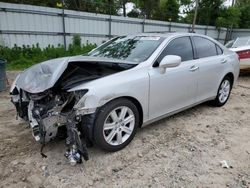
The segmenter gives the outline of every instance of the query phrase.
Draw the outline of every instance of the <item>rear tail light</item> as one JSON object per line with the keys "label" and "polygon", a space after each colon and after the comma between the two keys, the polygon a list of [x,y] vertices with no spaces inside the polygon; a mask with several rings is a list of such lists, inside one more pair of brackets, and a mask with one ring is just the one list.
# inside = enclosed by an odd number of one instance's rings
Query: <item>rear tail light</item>
{"label": "rear tail light", "polygon": [[239,60],[242,59],[250,58],[250,50],[246,50],[242,51],[238,51],[237,53],[239,57]]}

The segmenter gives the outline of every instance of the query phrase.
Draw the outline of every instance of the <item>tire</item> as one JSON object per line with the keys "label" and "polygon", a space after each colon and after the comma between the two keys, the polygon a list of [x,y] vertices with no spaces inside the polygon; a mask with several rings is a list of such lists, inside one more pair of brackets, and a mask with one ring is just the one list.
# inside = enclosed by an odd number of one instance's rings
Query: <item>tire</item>
{"label": "tire", "polygon": [[122,99],[117,99],[110,102],[103,106],[98,112],[94,128],[94,140],[97,146],[104,150],[114,152],[122,149],[130,143],[134,137],[137,129],[139,125],[139,113],[137,108],[134,103],[127,99],[121,98]]}
{"label": "tire", "polygon": [[220,86],[219,86],[216,98],[213,102],[212,100],[212,104],[217,107],[220,107],[226,104],[226,103],[229,98],[231,92],[232,86],[232,82],[230,78],[231,77],[225,76],[221,83],[220,82]]}

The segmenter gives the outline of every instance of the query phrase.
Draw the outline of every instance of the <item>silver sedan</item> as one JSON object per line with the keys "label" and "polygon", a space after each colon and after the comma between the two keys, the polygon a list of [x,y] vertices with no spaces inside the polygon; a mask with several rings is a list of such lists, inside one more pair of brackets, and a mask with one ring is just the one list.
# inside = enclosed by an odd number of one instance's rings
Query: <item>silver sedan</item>
{"label": "silver sedan", "polygon": [[87,54],[79,56],[60,58],[44,62],[31,67],[19,75],[11,88],[12,101],[20,117],[27,120],[31,126],[33,135],[37,141],[40,141],[43,145],[58,136],[65,135],[66,143],[70,149],[66,153],[66,157],[74,164],[81,162],[82,156],[86,161],[88,157],[86,146],[94,144],[105,150],[112,151],[120,150],[130,143],[138,128],[206,101],[210,101],[215,106],[223,106],[227,101],[239,74],[239,62],[237,54],[229,50],[216,41],[209,37],[201,35],[188,33],[144,33],[113,38]]}

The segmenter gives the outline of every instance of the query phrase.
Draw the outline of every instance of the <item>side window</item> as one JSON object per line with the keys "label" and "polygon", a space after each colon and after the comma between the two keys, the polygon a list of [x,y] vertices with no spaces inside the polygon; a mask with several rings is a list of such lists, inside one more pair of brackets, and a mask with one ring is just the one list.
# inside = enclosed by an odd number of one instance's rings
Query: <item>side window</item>
{"label": "side window", "polygon": [[223,52],[221,48],[217,45],[216,44],[217,54],[218,55],[224,54],[223,53]]}
{"label": "side window", "polygon": [[208,57],[217,55],[217,53],[216,44],[213,42],[205,38],[199,37],[193,37],[193,38],[196,48],[197,53],[197,57],[200,58]]}
{"label": "side window", "polygon": [[182,61],[192,60],[193,58],[193,50],[190,39],[189,37],[181,37],[176,39],[175,39],[171,41],[159,56],[157,61],[159,62],[167,55],[177,55],[181,57]]}

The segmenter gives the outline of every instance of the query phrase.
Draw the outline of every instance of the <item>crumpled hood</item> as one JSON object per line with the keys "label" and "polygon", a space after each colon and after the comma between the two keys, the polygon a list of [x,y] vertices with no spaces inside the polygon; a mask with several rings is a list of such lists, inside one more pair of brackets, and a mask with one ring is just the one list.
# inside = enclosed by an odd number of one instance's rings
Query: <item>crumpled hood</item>
{"label": "crumpled hood", "polygon": [[69,57],[65,57],[63,58],[59,58],[50,60],[34,65],[23,72],[20,75],[16,83],[20,88],[28,92],[33,93],[39,93],[44,91],[52,87],[56,82],[65,70],[67,68],[68,64]]}
{"label": "crumpled hood", "polygon": [[105,58],[87,56],[83,56],[79,55],[81,56],[76,56],[59,58],[50,60],[34,65],[23,72],[20,75],[16,82],[16,85],[20,88],[30,93],[39,93],[43,92],[48,89],[53,87],[65,71],[67,68],[70,62],[75,62],[79,61],[84,63],[85,62],[94,62],[92,63],[99,62],[108,62],[113,63],[126,64],[131,66],[135,66],[136,64],[134,63],[122,60],[109,59]]}

